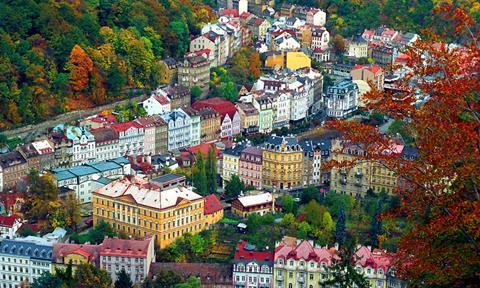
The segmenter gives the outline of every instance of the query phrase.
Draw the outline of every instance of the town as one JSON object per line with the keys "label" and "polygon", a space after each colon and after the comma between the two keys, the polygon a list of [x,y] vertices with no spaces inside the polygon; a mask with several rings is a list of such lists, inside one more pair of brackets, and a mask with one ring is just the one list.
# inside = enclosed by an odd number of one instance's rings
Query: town
{"label": "town", "polygon": [[[164,57],[158,64],[159,79],[155,89],[137,97],[107,104],[101,111],[84,109],[82,117],[54,123],[45,130],[34,124],[0,136],[0,287],[272,287],[279,288],[350,287],[401,288],[409,286],[409,279],[397,273],[401,238],[410,228],[403,213],[392,219],[383,219],[384,214],[399,207],[401,198],[396,191],[413,191],[415,184],[399,172],[423,157],[415,142],[416,135],[406,128],[407,123],[394,116],[371,109],[376,103],[370,95],[377,93],[391,94],[402,107],[423,107],[433,96],[418,89],[420,78],[410,78],[412,56],[406,52],[422,39],[417,31],[401,31],[389,26],[361,27],[361,32],[350,37],[332,36],[326,26],[329,13],[319,8],[261,0],[224,0],[217,3],[214,21],[203,23],[198,32],[190,34],[186,53],[180,57]],[[387,140],[385,145],[368,146],[350,139],[335,126],[339,123],[358,123],[375,130]],[[75,46],[70,54],[87,55],[80,45]],[[413,96],[407,100],[397,97],[413,90]],[[453,181],[445,177],[431,185]],[[461,46],[455,43],[448,45],[447,50]],[[73,69],[84,69],[73,62]]]}

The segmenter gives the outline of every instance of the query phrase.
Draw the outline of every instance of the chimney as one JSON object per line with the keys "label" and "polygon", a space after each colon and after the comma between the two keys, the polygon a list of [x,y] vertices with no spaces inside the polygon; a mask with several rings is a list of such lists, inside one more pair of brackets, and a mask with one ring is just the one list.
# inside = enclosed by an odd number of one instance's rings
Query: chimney
{"label": "chimney", "polygon": [[334,247],[336,251],[337,250],[338,252],[339,248],[339,243],[335,242],[337,243],[334,243]]}

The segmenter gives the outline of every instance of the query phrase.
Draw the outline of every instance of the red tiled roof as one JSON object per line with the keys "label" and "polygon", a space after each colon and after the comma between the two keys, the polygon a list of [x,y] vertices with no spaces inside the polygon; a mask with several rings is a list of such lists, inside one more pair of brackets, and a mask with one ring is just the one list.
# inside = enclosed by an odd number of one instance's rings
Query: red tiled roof
{"label": "red tiled roof", "polygon": [[147,255],[150,242],[150,239],[144,240],[135,240],[112,238],[105,238],[102,244],[101,250],[100,251],[100,255],[110,255],[132,257],[146,257]]}
{"label": "red tiled roof", "polygon": [[392,255],[383,250],[378,249],[374,249],[372,252],[370,248],[364,246],[360,246],[355,253],[355,259],[356,259],[355,263],[363,267],[371,267],[375,270],[382,268],[385,274],[391,267],[393,257]]}
{"label": "red tiled roof", "polygon": [[334,259],[339,259],[334,248],[327,249],[326,247],[320,247],[314,246],[308,241],[302,240],[297,245],[297,238],[285,237],[280,244],[276,247],[275,252],[275,260],[279,258],[286,259],[293,259],[297,260],[302,259],[307,261],[314,260],[320,262],[324,262],[328,265],[332,264]]}
{"label": "red tiled roof", "polygon": [[152,97],[161,104],[164,105],[166,105],[170,103],[170,101],[166,96],[162,95],[156,95]]}
{"label": "red tiled roof", "polygon": [[122,132],[126,131],[131,128],[135,128],[137,129],[142,128],[144,127],[140,124],[134,121],[130,121],[128,122],[116,124],[111,124],[113,125],[109,126],[117,132]]}
{"label": "red tiled roof", "polygon": [[253,15],[252,13],[248,12],[243,12],[240,16],[240,18],[246,19],[247,18]]}
{"label": "red tiled roof", "polygon": [[218,199],[214,194],[209,194],[211,195],[207,195],[204,200],[204,214],[212,214],[223,209],[223,207]]}
{"label": "red tiled roof", "polygon": [[18,218],[14,215],[8,216],[4,216],[0,215],[0,226],[5,227],[12,227],[14,225],[15,221]]}
{"label": "red tiled roof", "polygon": [[378,65],[362,65],[358,64],[354,66],[352,70],[361,69],[365,69],[370,71],[374,74],[378,74],[376,73],[383,69]]}
{"label": "red tiled roof", "polygon": [[201,143],[201,144],[194,146],[188,147],[187,150],[194,155],[197,155],[199,150],[200,151],[201,151],[204,157],[205,156],[208,154],[208,150],[212,147],[216,150],[215,151],[217,158],[218,156],[220,153],[220,152],[213,143]]}
{"label": "red tiled roof", "polygon": [[57,257],[64,257],[70,254],[78,254],[86,257],[89,261],[93,260],[97,260],[98,255],[101,245],[81,244],[59,243],[54,243],[53,248],[53,259],[55,262]]}
{"label": "red tiled roof", "polygon": [[210,107],[216,111],[221,114],[221,120],[223,121],[224,117],[228,114],[232,120],[234,116],[237,111],[237,110],[234,104],[225,99],[218,97],[213,97],[215,98],[210,98],[197,101],[196,102],[192,104],[192,108],[198,110],[205,107]]}
{"label": "red tiled roof", "polygon": [[245,245],[248,243],[244,240],[240,240],[238,244],[234,255],[234,259],[237,260],[246,260],[269,261],[273,261],[274,257],[274,253],[273,252],[265,251],[255,251],[245,250]]}
{"label": "red tiled roof", "polygon": [[237,17],[239,16],[238,11],[237,9],[224,9],[220,11],[220,15],[229,15],[233,17]]}

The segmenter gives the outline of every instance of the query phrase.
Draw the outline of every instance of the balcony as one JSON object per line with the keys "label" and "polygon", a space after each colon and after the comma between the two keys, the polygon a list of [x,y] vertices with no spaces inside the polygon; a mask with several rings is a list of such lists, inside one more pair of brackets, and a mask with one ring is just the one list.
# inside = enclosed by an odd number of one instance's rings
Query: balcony
{"label": "balcony", "polygon": [[298,280],[299,283],[304,283],[305,281],[305,276],[298,276],[297,280]]}
{"label": "balcony", "polygon": [[363,176],[363,173],[361,171],[357,171],[355,174],[355,177],[360,178],[364,177]]}

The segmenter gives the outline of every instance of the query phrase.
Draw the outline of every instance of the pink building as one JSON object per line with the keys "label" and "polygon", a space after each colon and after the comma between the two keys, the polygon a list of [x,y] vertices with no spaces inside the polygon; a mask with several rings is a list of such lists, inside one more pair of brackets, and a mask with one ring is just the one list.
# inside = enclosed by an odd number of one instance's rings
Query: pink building
{"label": "pink building", "polygon": [[156,125],[159,120],[158,117],[152,116],[148,116],[146,117],[140,117],[135,120],[136,122],[142,126],[143,126],[144,130],[144,147],[143,154],[146,155],[154,155],[155,153],[155,137]]}
{"label": "pink building", "polygon": [[255,147],[251,146],[244,149],[241,153],[239,163],[239,176],[240,180],[246,184],[254,187],[260,190],[262,189],[262,149]]}

